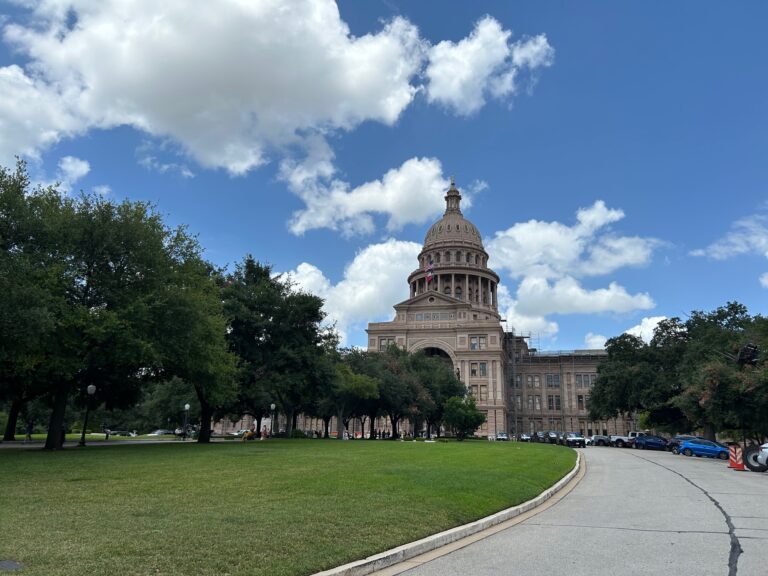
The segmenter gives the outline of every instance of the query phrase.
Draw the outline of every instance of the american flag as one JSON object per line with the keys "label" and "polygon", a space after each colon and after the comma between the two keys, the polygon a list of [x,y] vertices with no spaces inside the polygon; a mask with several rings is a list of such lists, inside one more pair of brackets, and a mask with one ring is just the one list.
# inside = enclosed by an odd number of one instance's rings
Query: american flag
{"label": "american flag", "polygon": [[433,274],[433,262],[431,258],[428,261],[426,268],[426,281],[428,285],[432,280],[434,275]]}

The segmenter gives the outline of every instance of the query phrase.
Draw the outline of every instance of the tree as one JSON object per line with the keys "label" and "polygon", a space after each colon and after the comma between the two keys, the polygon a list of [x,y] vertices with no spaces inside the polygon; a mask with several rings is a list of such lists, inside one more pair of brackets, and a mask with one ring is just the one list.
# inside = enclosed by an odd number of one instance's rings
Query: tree
{"label": "tree", "polygon": [[452,428],[457,439],[461,441],[470,436],[485,422],[486,418],[484,414],[476,408],[474,397],[469,395],[464,398],[454,397],[448,399],[445,405],[443,421],[448,427]]}
{"label": "tree", "polygon": [[273,277],[269,266],[259,264],[249,255],[226,280],[226,287],[223,292],[225,310],[229,323],[227,338],[231,349],[238,357],[240,365],[240,405],[250,405],[254,411],[267,411],[268,403],[261,407],[257,405],[268,398],[279,404],[287,420],[287,435],[291,435],[295,415],[302,409],[310,409],[317,401],[320,390],[334,378],[333,364],[328,357],[328,351],[336,346],[337,339],[333,329],[323,329],[320,324],[324,317],[321,298],[294,289],[290,282],[278,276]]}
{"label": "tree", "polygon": [[200,257],[198,243],[184,234],[177,234],[174,240],[174,256],[171,280],[159,306],[163,336],[161,340],[162,374],[167,378],[175,376],[192,384],[200,406],[200,429],[197,442],[206,443],[210,440],[210,424],[214,415],[221,417],[236,395],[236,358],[229,350],[225,336],[227,325],[223,310],[217,272]]}
{"label": "tree", "polygon": [[340,362],[336,367],[336,375],[335,384],[332,390],[332,396],[336,410],[337,422],[337,438],[341,439],[343,435],[343,430],[349,418],[362,413],[361,406],[366,400],[378,398],[379,394],[378,381],[366,375],[353,372],[349,366]]}

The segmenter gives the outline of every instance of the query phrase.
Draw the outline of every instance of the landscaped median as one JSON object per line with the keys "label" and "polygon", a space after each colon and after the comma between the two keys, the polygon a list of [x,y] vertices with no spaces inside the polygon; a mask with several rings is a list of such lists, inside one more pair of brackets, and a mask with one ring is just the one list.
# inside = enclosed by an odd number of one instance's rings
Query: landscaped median
{"label": "landscaped median", "polygon": [[276,440],[261,442],[198,445],[177,443],[73,449],[54,453],[23,450],[0,450],[0,559],[23,563],[25,575],[113,574],[128,575],[246,574],[293,575],[308,574],[365,557],[486,516],[536,497],[571,471],[577,458],[574,451],[557,446],[499,442],[435,442]]}

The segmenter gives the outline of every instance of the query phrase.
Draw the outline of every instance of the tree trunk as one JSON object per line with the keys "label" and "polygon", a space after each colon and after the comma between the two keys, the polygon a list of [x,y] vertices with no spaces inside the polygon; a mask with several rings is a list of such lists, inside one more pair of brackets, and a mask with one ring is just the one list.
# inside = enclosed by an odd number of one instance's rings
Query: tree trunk
{"label": "tree trunk", "polygon": [[23,403],[21,399],[14,399],[11,404],[10,410],[3,438],[4,441],[15,441],[15,433],[19,416]]}
{"label": "tree trunk", "polygon": [[327,439],[329,438],[329,433],[330,423],[331,417],[323,417],[324,429],[324,438]]}
{"label": "tree trunk", "polygon": [[291,430],[293,430],[297,428],[298,413],[294,413],[292,420]]}
{"label": "tree trunk", "polygon": [[262,418],[263,418],[261,414],[259,414],[256,418],[256,432],[259,436],[260,438],[262,427]]}
{"label": "tree trunk", "polygon": [[392,434],[391,439],[396,439],[399,437],[397,424],[398,426],[399,417],[393,416],[395,415],[390,415],[390,419],[392,427]]}
{"label": "tree trunk", "polygon": [[201,418],[200,429],[198,435],[198,443],[209,443],[211,436],[211,423],[213,408],[205,401],[201,401]]}
{"label": "tree trunk", "polygon": [[70,381],[62,381],[57,385],[55,395],[53,408],[49,422],[49,426],[44,449],[49,450],[63,449],[65,416],[70,386]]}
{"label": "tree trunk", "polygon": [[374,428],[375,422],[375,418],[373,415],[369,415],[369,439],[375,439],[376,435],[376,432]]}
{"label": "tree trunk", "polygon": [[337,440],[342,440],[345,426],[343,418],[343,412],[339,411],[337,415],[337,424],[336,428],[337,436]]}
{"label": "tree trunk", "polygon": [[[295,411],[293,407],[291,407],[285,410],[286,420],[286,435],[289,439],[292,435],[293,427],[293,422]],[[276,433],[279,434],[279,425]]]}

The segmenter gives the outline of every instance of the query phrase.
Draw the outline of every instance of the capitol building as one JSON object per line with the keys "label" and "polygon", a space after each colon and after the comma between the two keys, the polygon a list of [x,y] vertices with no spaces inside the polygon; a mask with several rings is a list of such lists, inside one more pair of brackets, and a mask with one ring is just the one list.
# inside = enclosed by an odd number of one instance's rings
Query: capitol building
{"label": "capitol building", "polygon": [[[474,397],[478,407],[486,416],[486,422],[475,433],[479,436],[490,436],[502,430],[511,434],[532,433],[548,430],[579,431],[586,435],[624,433],[635,427],[632,420],[617,419],[590,422],[587,409],[591,388],[597,376],[597,366],[606,356],[604,349],[543,352],[529,346],[529,339],[513,332],[505,332],[499,311],[497,294],[499,277],[488,265],[488,257],[479,231],[461,212],[461,195],[453,180],[445,197],[446,209],[443,217],[431,226],[426,235],[416,268],[408,277],[409,299],[394,305],[395,315],[392,321],[369,323],[368,330],[368,351],[382,351],[392,344],[410,352],[421,351],[429,355],[442,357],[451,362],[458,376]],[[389,423],[382,418],[379,429],[386,429]]]}

